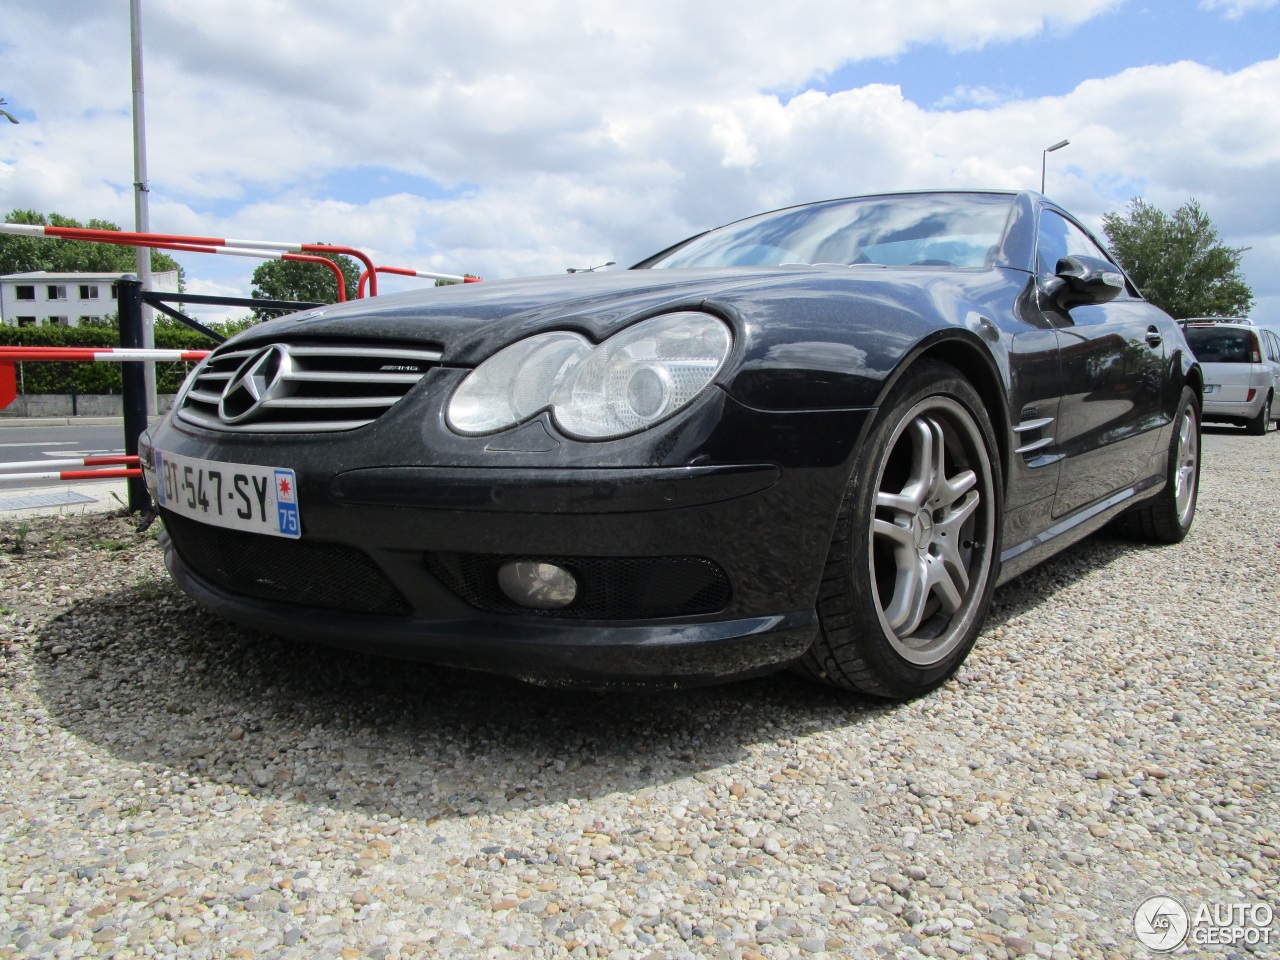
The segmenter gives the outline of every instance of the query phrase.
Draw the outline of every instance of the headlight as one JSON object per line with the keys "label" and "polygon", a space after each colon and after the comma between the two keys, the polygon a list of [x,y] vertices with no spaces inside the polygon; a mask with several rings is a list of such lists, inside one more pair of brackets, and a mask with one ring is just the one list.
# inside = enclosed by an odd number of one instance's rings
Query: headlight
{"label": "headlight", "polygon": [[538,335],[511,345],[492,357],[467,376],[450,401],[447,414],[450,425],[460,433],[478,435],[499,431],[533,416],[550,405],[552,395],[580,359],[591,352],[591,344],[578,334],[561,332]]}
{"label": "headlight", "polygon": [[690,403],[713,381],[733,346],[729,326],[709,314],[689,311],[668,314],[634,325],[596,346],[576,333],[558,332],[537,335],[503,349],[468,375],[450,400],[447,417],[450,426],[461,434],[482,435],[509,428],[549,408],[558,428],[572,437],[587,440],[608,439],[640,431],[663,420]]}

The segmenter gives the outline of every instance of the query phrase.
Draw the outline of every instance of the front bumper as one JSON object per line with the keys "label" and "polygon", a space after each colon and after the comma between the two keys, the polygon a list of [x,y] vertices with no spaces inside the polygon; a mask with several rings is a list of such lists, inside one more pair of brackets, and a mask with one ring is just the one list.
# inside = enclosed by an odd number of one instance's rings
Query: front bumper
{"label": "front bumper", "polygon": [[[817,634],[816,599],[839,505],[867,410],[765,414],[718,394],[699,417],[614,444],[559,444],[555,450],[497,451],[482,437],[469,466],[457,455],[455,438],[427,439],[409,459],[403,449],[407,430],[395,436],[394,410],[375,426],[318,444],[305,438],[257,439],[216,435],[164,420],[145,441],[167,452],[198,458],[291,467],[296,473],[303,532],[301,541],[236,532],[211,558],[202,548],[223,532],[167,514],[166,562],[178,585],[213,613],[266,632],[373,652],[501,673],[542,684],[688,686],[776,670],[803,655]],[[485,601],[443,572],[459,561],[509,558],[560,559],[586,567],[636,562],[671,571],[696,562],[720,569],[728,585],[712,607],[668,602],[669,588],[619,589],[616,575],[595,592],[623,601],[561,614],[519,610]],[[617,459],[651,466],[619,467]],[[673,451],[665,464],[657,451]]]}
{"label": "front bumper", "polygon": [[625,624],[548,622],[526,618],[481,616],[472,611],[464,616],[384,618],[304,608],[234,595],[201,580],[185,564],[164,534],[166,564],[178,585],[205,608],[227,619],[272,634],[371,653],[502,674],[537,684],[594,687],[685,687],[726,681],[776,670],[803,655],[818,631],[814,608],[773,616],[686,623]]}

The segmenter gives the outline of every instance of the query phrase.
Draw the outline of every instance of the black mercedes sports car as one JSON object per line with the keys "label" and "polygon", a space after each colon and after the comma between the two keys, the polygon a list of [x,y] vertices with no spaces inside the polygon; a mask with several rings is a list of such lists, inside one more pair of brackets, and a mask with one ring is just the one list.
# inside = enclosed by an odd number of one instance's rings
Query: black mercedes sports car
{"label": "black mercedes sports car", "polygon": [[191,374],[170,414],[142,438],[147,480],[164,522],[167,564],[180,586],[211,611],[264,631],[508,674],[540,683],[671,686],[714,682],[791,666],[834,685],[896,699],[924,692],[950,675],[975,643],[995,587],[1113,519],[1141,540],[1181,541],[1193,521],[1198,486],[1201,373],[1176,323],[1140,295],[1093,237],[1068,214],[1035,192],[910,192],[821,202],[770,212],[695,236],[623,271],[459,285],[308,310],[257,326],[221,346]]}

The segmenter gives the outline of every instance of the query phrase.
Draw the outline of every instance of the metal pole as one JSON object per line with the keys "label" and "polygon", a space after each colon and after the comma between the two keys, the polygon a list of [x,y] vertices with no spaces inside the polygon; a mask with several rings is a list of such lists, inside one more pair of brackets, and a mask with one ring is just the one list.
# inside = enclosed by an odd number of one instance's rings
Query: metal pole
{"label": "metal pole", "polygon": [[1047,158],[1047,153],[1059,150],[1069,145],[1071,140],[1065,139],[1057,143],[1046,148],[1042,152],[1042,175],[1041,188],[1040,192],[1043,194],[1045,190]]}
{"label": "metal pole", "polygon": [[[148,427],[144,362],[130,361],[121,363],[124,427],[124,446],[126,455],[137,455],[139,435]],[[137,348],[142,346],[142,294],[143,286],[135,277],[124,277],[118,284],[121,347]],[[128,478],[128,507],[131,512],[144,512],[152,509],[151,500],[142,478]]]}
{"label": "metal pole", "polygon": [[[130,0],[131,51],[134,149],[135,229],[139,233],[149,233],[148,183],[146,153],[143,70],[141,34],[140,0]],[[158,410],[155,368],[153,361],[145,364],[145,398],[147,412],[154,416]],[[136,251],[137,273],[143,289],[152,289],[150,249],[139,247]],[[138,346],[154,348],[153,314],[150,307],[142,306],[142,341]]]}

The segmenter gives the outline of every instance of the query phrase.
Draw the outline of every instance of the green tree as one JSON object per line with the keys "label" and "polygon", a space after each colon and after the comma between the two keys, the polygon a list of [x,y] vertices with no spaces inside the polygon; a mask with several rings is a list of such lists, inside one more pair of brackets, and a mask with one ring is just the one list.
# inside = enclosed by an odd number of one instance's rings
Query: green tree
{"label": "green tree", "polygon": [[[136,272],[136,247],[62,239],[47,239],[0,234],[0,275],[35,271],[131,273]],[[5,216],[7,223],[29,224],[78,228],[86,225],[56,212],[46,215],[33,210],[15,209]],[[177,270],[180,288],[184,286],[184,273],[180,265],[161,250],[151,250],[151,265],[154,272]],[[120,231],[120,227],[109,221],[91,218],[86,227],[93,229]]]}
{"label": "green tree", "polygon": [[[257,267],[252,276],[253,287],[251,293],[252,298],[327,303],[337,302],[337,286],[332,271],[318,264],[297,261],[269,260]],[[348,299],[356,296],[360,270],[355,260],[346,255],[325,253],[314,254],[328,259],[337,264],[343,275]],[[259,320],[277,315],[282,311],[256,310],[255,314]]]}
{"label": "green tree", "polygon": [[1211,220],[1193,197],[1170,215],[1137,197],[1130,202],[1126,216],[1112,212],[1103,216],[1103,227],[1115,256],[1147,299],[1177,318],[1204,316],[1246,316],[1253,304],[1252,291],[1241,275],[1240,264],[1243,248],[1225,247]]}

